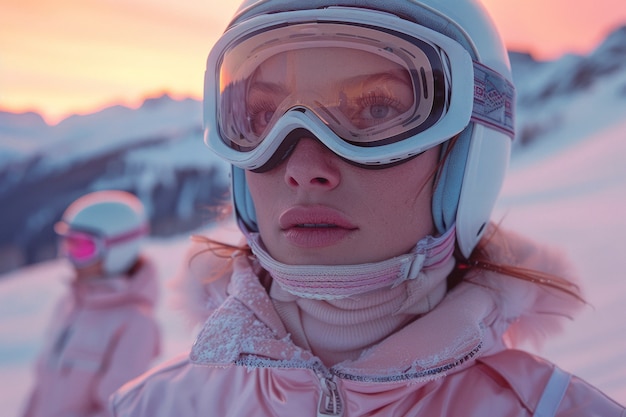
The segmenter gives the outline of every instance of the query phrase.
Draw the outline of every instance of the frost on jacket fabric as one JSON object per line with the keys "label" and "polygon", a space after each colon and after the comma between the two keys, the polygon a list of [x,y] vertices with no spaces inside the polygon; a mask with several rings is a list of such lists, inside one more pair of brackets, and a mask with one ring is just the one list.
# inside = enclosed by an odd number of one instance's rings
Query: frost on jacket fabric
{"label": "frost on jacket fabric", "polygon": [[[626,416],[624,408],[581,380],[558,369],[551,363],[514,348],[514,344],[526,339],[537,342],[559,328],[559,318],[572,315],[580,305],[568,295],[547,287],[486,271],[475,271],[456,287],[431,311],[363,352],[358,358],[327,366],[311,352],[293,343],[250,261],[240,256],[234,262],[226,299],[208,318],[189,355],[173,359],[120,389],[113,397],[111,408],[114,415],[120,417],[206,416],[304,416],[327,415],[360,416],[530,416],[534,415],[581,416]],[[495,261],[562,275],[566,272],[560,258],[512,234],[498,232],[489,236],[488,250]]]}
{"label": "frost on jacket fabric", "polygon": [[159,330],[153,312],[158,296],[158,284],[154,267],[144,259],[142,266],[130,279],[124,276],[72,282],[65,298],[61,299],[52,317],[46,343],[39,357],[36,368],[34,389],[26,404],[24,417],[109,417],[107,406],[110,395],[123,384],[145,371],[159,352],[160,344]]}

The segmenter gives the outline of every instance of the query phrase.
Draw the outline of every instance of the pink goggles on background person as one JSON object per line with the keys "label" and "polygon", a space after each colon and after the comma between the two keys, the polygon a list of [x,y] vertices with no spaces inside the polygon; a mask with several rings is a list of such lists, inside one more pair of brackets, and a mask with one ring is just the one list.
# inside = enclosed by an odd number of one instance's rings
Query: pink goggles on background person
{"label": "pink goggles on background person", "polygon": [[143,236],[148,233],[148,225],[145,224],[138,228],[118,235],[108,237],[97,231],[85,228],[74,227],[62,221],[55,224],[54,229],[57,234],[60,238],[60,253],[71,261],[75,266],[84,267],[89,266],[104,258],[107,251],[111,247]]}

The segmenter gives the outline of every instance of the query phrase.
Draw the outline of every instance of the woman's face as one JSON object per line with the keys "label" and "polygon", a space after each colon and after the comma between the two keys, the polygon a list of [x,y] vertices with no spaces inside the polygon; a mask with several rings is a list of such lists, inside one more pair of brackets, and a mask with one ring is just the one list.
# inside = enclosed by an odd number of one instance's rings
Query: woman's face
{"label": "woman's face", "polygon": [[[246,172],[246,178],[255,206],[260,235],[268,251],[276,260],[288,264],[315,264],[320,265],[355,264],[380,261],[406,253],[422,238],[434,232],[431,207],[433,176],[438,163],[439,147],[428,150],[419,156],[398,165],[383,169],[365,169],[350,164],[337,156],[313,137],[303,137],[287,159],[272,170],[261,173]],[[303,82],[313,91],[327,97],[341,88],[326,86],[323,75],[326,62],[331,62],[334,53],[343,53],[339,50],[309,51],[305,53],[291,52],[281,54],[261,64],[253,81],[263,86],[252,97],[269,115],[258,115],[260,121],[271,118],[272,106]],[[398,106],[411,105],[410,88],[402,85],[402,77],[395,77],[387,84],[385,75],[397,70],[394,63],[363,52],[353,51],[354,56],[340,70],[352,79],[354,74],[364,74],[363,68],[373,68],[365,78],[376,81],[367,92],[354,100],[360,106],[357,113],[360,122],[371,124],[398,111]],[[285,72],[285,62],[289,62],[289,72]]]}

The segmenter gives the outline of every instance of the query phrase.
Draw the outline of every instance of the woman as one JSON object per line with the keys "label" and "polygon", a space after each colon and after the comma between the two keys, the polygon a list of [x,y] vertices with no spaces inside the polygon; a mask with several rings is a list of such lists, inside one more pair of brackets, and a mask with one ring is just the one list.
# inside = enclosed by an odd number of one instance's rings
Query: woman
{"label": "woman", "polygon": [[213,241],[194,259],[214,258],[215,267],[192,265],[194,274],[212,282],[205,291],[213,301],[227,297],[212,311],[189,355],[160,368],[117,393],[112,406],[116,416],[289,416],[294,415],[393,416],[444,415],[475,416],[588,415],[623,416],[625,409],[579,379],[532,355],[512,348],[519,340],[553,329],[555,317],[571,314],[582,302],[575,283],[561,277],[568,274],[559,257],[488,222],[507,164],[513,132],[514,91],[505,49],[481,6],[472,0],[314,1],[246,0],[209,56],[205,81],[205,140],[210,147],[233,166],[232,185],[235,214],[246,243],[226,254]]}
{"label": "woman", "polygon": [[158,295],[158,284],[154,267],[141,253],[141,245],[148,231],[143,205],[133,194],[120,191],[99,191],[82,196],[69,206],[55,227],[60,239],[60,252],[72,264],[75,275],[67,295],[61,299],[53,316],[48,339],[40,355],[36,370],[36,384],[26,406],[24,417],[103,417],[108,415],[108,397],[121,385],[145,371],[159,352],[159,330],[153,313]]}

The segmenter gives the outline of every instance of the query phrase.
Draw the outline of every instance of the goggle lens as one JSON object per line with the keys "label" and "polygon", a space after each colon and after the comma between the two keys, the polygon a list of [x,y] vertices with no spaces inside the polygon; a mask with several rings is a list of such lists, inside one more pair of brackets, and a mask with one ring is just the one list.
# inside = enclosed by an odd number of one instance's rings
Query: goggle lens
{"label": "goggle lens", "polygon": [[143,224],[137,228],[121,234],[109,237],[105,237],[97,231],[80,228],[73,228],[64,221],[59,221],[55,226],[55,232],[59,235],[60,239],[59,245],[61,253],[69,259],[75,266],[88,266],[103,258],[107,250],[112,246],[126,242],[130,240],[138,238],[147,234],[149,229],[147,224]]}
{"label": "goggle lens", "polygon": [[426,42],[415,38],[407,39],[400,34],[362,26],[331,23],[302,23],[294,25],[270,28],[234,43],[224,52],[219,71],[219,93],[218,118],[223,140],[232,148],[244,152],[254,150],[267,136],[281,116],[291,109],[302,107],[310,110],[342,140],[358,146],[377,146],[395,142],[428,128],[441,117],[445,104],[445,88],[444,69],[441,57],[434,47]]}
{"label": "goggle lens", "polygon": [[64,246],[69,256],[75,259],[83,262],[89,260],[95,256],[97,252],[97,246],[93,238],[89,235],[78,233],[72,233],[69,235],[64,237]]}
{"label": "goggle lens", "polygon": [[69,260],[76,265],[80,265],[82,266],[90,264],[100,258],[101,245],[98,241],[99,237],[86,232],[68,231],[60,235],[61,239],[60,243],[61,253],[68,257]]}

